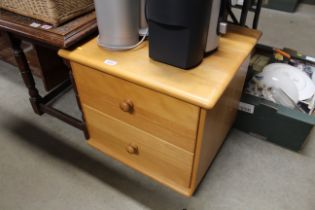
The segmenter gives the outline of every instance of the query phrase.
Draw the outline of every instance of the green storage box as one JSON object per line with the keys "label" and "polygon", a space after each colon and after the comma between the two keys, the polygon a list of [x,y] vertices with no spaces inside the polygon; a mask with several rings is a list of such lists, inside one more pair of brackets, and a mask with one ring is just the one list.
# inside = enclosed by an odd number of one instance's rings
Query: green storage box
{"label": "green storage box", "polygon": [[297,6],[299,2],[299,0],[266,0],[263,6],[268,8],[273,9],[285,11],[290,12],[295,12]]}
{"label": "green storage box", "polygon": [[250,95],[244,94],[241,99],[240,109],[235,125],[235,127],[250,134],[260,137],[266,140],[295,151],[300,151],[315,122],[315,117],[303,113],[299,111],[290,109],[274,103],[270,101]]}

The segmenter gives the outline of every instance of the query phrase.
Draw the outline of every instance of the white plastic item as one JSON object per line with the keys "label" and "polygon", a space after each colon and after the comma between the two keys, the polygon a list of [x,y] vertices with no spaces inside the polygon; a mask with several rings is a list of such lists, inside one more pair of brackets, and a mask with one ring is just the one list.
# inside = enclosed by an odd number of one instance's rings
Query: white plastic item
{"label": "white plastic item", "polygon": [[[292,81],[293,82],[298,90],[299,100],[300,101],[306,100],[312,98],[315,92],[315,86],[312,80],[308,76],[306,73],[297,68],[287,64],[278,63],[274,63],[266,66],[263,71],[263,74],[276,74],[278,78],[279,77],[287,77],[290,79],[281,86],[284,88],[287,86],[291,86]],[[283,88],[282,90],[284,91],[290,96]]]}
{"label": "white plastic item", "polygon": [[264,89],[269,89],[267,88],[274,89],[280,89],[286,93],[290,98],[295,103],[297,104],[299,100],[299,93],[297,88],[293,81],[291,81],[290,77],[287,75],[277,71],[263,71],[263,72],[255,76],[256,81],[259,88]]}
{"label": "white plastic item", "polygon": [[278,89],[272,89],[271,92],[272,96],[276,103],[287,107],[293,109],[300,110],[300,109],[294,101],[282,90],[277,88]]}

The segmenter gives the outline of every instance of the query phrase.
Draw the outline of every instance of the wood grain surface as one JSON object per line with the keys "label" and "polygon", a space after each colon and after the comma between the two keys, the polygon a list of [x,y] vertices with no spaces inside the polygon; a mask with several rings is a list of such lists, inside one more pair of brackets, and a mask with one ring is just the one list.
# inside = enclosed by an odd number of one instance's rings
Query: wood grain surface
{"label": "wood grain surface", "polygon": [[233,26],[227,35],[221,38],[219,50],[211,56],[204,59],[203,64],[188,72],[168,65],[156,62],[148,58],[148,48],[147,43],[136,49],[126,52],[113,52],[105,50],[97,46],[96,40],[92,40],[72,51],[60,50],[59,55],[71,60],[79,95],[91,137],[89,143],[96,148],[117,159],[129,166],[187,196],[192,196],[213,161],[225,139],[234,121],[246,75],[250,54],[262,33],[249,29],[242,29]]}
{"label": "wood grain surface", "polygon": [[235,120],[237,111],[245,80],[249,63],[249,57],[241,66],[237,73],[221,98],[217,104],[212,110],[208,110],[202,109],[200,119],[199,129],[198,133],[196,150],[195,154],[193,174],[192,183],[192,191],[194,191],[203,178],[218,152],[224,141]]}
{"label": "wood grain surface", "polygon": [[[179,100],[142,87],[129,82],[75,63],[72,63],[73,72],[81,102],[101,111],[102,112],[139,128],[190,152],[194,152],[200,108]],[[132,113],[121,110],[121,102],[131,101],[133,105]]]}
{"label": "wood grain surface", "polygon": [[36,40],[43,43],[59,48],[66,48],[72,45],[82,39],[88,35],[97,32],[96,16],[94,12],[89,13],[75,19],[58,27],[54,27],[50,29],[44,29],[40,27],[36,28],[29,26],[34,22],[38,23],[42,25],[48,25],[46,23],[27,17],[15,14],[2,9],[0,9],[0,30],[2,30],[14,33],[32,40]]}
{"label": "wood grain surface", "polygon": [[[41,70],[36,51],[33,46],[29,43],[27,42],[23,42],[22,45],[23,50],[26,56],[33,74],[41,78],[42,78],[42,74]],[[0,60],[2,60],[15,66],[17,66],[14,55],[13,51],[11,48],[10,43],[5,33],[4,33],[0,31]]]}
{"label": "wood grain surface", "polygon": [[[214,107],[232,80],[241,65],[255,46],[261,34],[257,31],[246,29],[250,35],[243,33],[241,29],[236,30],[234,26],[220,41],[220,45],[218,51],[204,59],[201,65],[192,70],[188,71],[183,70],[161,63],[151,60],[148,56],[148,43],[146,42],[138,48],[133,50],[120,52],[105,50],[98,46],[95,39],[92,40],[72,51],[62,50],[58,52],[61,56],[70,60],[80,63],[98,70],[124,79],[165,94],[182,100],[209,110]],[[103,62],[108,59],[118,63],[115,65],[108,65]]]}
{"label": "wood grain surface", "polygon": [[[102,113],[90,107],[84,105],[83,107],[89,131],[91,137],[89,141],[90,145],[133,168],[147,175],[159,180],[163,180],[163,183],[189,188],[190,184],[193,159],[193,154],[185,151],[174,146],[143,131]],[[132,154],[128,151],[130,146],[138,149],[138,151]]]}

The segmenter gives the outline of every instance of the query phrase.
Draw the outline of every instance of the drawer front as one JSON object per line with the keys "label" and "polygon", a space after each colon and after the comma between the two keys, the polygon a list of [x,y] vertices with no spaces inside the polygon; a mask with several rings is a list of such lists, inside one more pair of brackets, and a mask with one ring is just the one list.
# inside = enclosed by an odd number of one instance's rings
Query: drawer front
{"label": "drawer front", "polygon": [[171,143],[190,152],[194,152],[197,131],[197,127],[199,116],[199,107],[189,104],[179,100],[151,90],[134,84],[129,82],[81,65],[73,63],[74,75],[79,94],[82,103],[92,107],[104,113],[143,130]]}
{"label": "drawer front", "polygon": [[84,111],[90,135],[89,144],[101,151],[119,160],[129,166],[163,183],[185,187],[189,187],[191,178],[193,158],[193,154],[186,151],[159,139],[158,138],[132,126],[102,113],[88,106],[83,106]]}

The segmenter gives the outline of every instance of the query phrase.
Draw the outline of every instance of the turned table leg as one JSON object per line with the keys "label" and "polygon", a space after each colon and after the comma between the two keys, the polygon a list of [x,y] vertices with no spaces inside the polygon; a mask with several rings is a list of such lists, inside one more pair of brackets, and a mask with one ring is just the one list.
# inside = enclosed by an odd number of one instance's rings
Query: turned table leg
{"label": "turned table leg", "polygon": [[13,49],[15,58],[18,65],[18,68],[25,84],[28,89],[31,104],[33,109],[36,114],[42,115],[43,113],[40,107],[40,103],[42,99],[42,97],[40,96],[35,84],[34,78],[31,71],[25,55],[21,47],[21,40],[17,38],[15,38],[12,34],[8,33],[8,35],[12,48]]}
{"label": "turned table leg", "polygon": [[[12,48],[14,52],[14,56],[16,60],[17,64],[25,85],[28,89],[31,104],[33,109],[36,114],[41,115],[45,113],[63,121],[68,124],[73,126],[83,131],[87,140],[89,136],[85,122],[77,119],[53,107],[50,103],[53,100],[67,88],[71,85],[70,81],[74,82],[69,66],[70,77],[71,81],[67,80],[62,83],[51,91],[46,95],[42,97],[39,93],[38,89],[36,87],[35,81],[29,65],[25,55],[21,46],[22,41],[18,38],[17,38],[11,33],[7,32],[10,43]],[[55,63],[51,66],[57,68],[60,66],[68,72],[67,66],[63,62],[58,60],[58,65]],[[79,99],[76,91],[77,100],[80,107]],[[58,70],[55,71],[58,72]]]}

